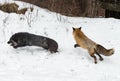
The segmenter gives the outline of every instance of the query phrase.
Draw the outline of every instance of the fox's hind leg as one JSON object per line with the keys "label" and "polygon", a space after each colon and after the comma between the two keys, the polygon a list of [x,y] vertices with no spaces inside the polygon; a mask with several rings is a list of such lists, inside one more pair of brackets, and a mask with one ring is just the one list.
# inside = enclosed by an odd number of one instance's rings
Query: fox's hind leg
{"label": "fox's hind leg", "polygon": [[77,44],[74,44],[74,48],[79,47],[81,46]]}
{"label": "fox's hind leg", "polygon": [[94,58],[94,63],[97,64],[97,59],[95,55],[93,54],[95,54],[94,51],[95,50],[90,50],[89,53],[92,58]]}
{"label": "fox's hind leg", "polygon": [[99,60],[102,61],[103,61],[103,60],[102,56],[98,53],[95,53],[99,56]]}
{"label": "fox's hind leg", "polygon": [[99,56],[99,60],[102,61],[103,61],[103,59],[101,55],[100,54],[96,54]]}
{"label": "fox's hind leg", "polygon": [[90,56],[94,58],[94,63],[97,64],[97,59],[95,55],[94,54]]}
{"label": "fox's hind leg", "polygon": [[94,49],[96,54],[99,56],[99,60],[102,61],[103,61],[103,59],[101,55]]}

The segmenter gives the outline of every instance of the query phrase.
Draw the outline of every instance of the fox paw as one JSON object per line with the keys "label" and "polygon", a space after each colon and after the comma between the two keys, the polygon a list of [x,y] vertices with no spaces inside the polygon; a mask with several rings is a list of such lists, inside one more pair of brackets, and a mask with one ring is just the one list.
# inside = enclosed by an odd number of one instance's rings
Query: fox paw
{"label": "fox paw", "polygon": [[97,64],[97,61],[93,62],[96,64]]}
{"label": "fox paw", "polygon": [[103,61],[103,58],[98,59],[101,61]]}
{"label": "fox paw", "polygon": [[17,49],[17,46],[13,46],[13,48]]}

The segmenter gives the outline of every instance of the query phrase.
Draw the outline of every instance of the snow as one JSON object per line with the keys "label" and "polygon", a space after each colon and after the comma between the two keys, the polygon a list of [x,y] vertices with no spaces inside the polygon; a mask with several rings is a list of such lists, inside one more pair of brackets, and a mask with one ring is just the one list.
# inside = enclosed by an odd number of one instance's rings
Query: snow
{"label": "snow", "polygon": [[[0,11],[0,65],[0,81],[120,81],[120,55],[119,51],[120,43],[120,39],[119,35],[120,31],[120,20],[112,18],[95,18],[73,17],[69,17],[63,16],[59,14],[51,12],[45,9],[40,8],[36,6],[30,5],[30,6],[33,6],[34,8],[33,12],[27,11],[28,12],[24,15],[20,15],[13,13],[10,14]],[[53,39],[57,41],[59,45],[58,53],[51,54],[50,52],[40,47],[30,46],[32,47],[26,47],[15,49],[8,45],[7,42],[12,35],[17,32],[27,32],[52,38]],[[101,62],[98,58],[98,63],[94,65],[94,61],[93,58],[91,58],[86,50],[82,48],[74,48],[75,41],[72,34],[72,27],[82,27],[82,31],[91,39],[107,48],[114,48],[115,50],[115,54],[109,57],[103,56],[104,60]],[[19,7],[24,7],[29,6],[27,3],[22,3],[18,1],[15,1],[21,6]]]}

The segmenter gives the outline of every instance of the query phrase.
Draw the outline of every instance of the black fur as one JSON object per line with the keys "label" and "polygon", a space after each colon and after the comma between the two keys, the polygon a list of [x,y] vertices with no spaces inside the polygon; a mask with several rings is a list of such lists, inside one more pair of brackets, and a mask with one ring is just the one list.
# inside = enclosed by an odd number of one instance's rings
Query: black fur
{"label": "black fur", "polygon": [[39,46],[44,48],[50,51],[51,52],[57,52],[58,46],[57,42],[55,40],[45,37],[33,34],[32,34],[25,32],[18,32],[20,33],[16,33],[13,35],[12,36],[8,42],[6,43],[11,44],[11,46],[15,47],[13,48],[28,46]]}

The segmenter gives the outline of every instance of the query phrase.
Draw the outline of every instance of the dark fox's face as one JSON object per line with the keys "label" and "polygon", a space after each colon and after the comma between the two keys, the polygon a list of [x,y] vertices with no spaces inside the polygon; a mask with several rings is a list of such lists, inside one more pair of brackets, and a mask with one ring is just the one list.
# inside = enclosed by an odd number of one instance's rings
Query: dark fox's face
{"label": "dark fox's face", "polygon": [[9,40],[7,43],[14,47],[18,45],[18,36],[17,38],[14,34]]}

